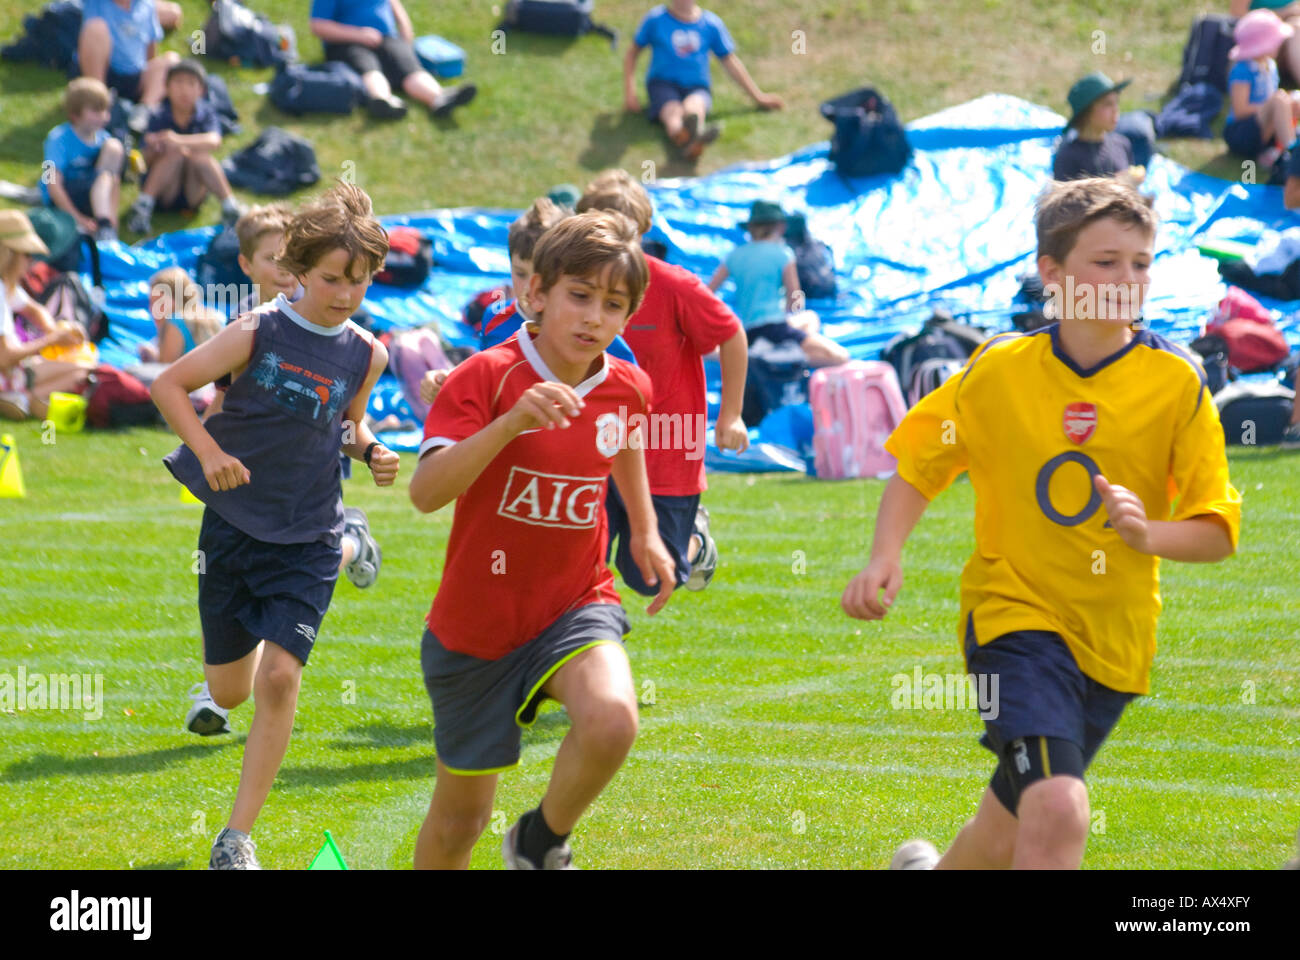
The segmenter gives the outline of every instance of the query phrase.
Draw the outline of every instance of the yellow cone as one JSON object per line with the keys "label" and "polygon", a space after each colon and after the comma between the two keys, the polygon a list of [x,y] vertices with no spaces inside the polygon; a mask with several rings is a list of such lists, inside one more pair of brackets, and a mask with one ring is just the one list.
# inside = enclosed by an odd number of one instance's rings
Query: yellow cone
{"label": "yellow cone", "polygon": [[202,504],[202,501],[195,497],[188,487],[182,484],[180,494],[180,502],[190,504]]}
{"label": "yellow cone", "polygon": [[14,439],[11,434],[4,434],[0,439],[0,497],[25,497],[25,489]]}

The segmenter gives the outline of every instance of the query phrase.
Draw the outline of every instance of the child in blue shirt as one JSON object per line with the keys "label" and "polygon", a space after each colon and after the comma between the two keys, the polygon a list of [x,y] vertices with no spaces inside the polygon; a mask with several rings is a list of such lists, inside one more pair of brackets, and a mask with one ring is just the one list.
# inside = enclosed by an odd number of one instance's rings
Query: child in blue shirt
{"label": "child in blue shirt", "polygon": [[[77,64],[82,76],[98,79],[127,101],[149,107],[156,105],[164,97],[165,72],[181,58],[173,51],[158,53],[157,44],[163,37],[163,26],[156,0],[84,0],[82,24],[77,43]],[[179,23],[179,11],[167,4],[167,17],[171,26]]]}
{"label": "child in blue shirt", "polygon": [[730,275],[736,286],[734,307],[743,324],[751,349],[757,340],[764,339],[777,348],[786,343],[799,344],[811,366],[828,366],[846,362],[850,356],[842,346],[817,332],[819,324],[815,314],[802,308],[803,299],[793,252],[784,240],[785,216],[778,204],[757,200],[745,225],[752,240],[733,249],[716,271],[708,286],[716,292]]}
{"label": "child in blue shirt", "polygon": [[633,79],[639,54],[648,46],[653,51],[646,79],[650,119],[661,121],[671,141],[683,150],[686,157],[694,160],[720,134],[720,126],[704,123],[712,102],[709,63],[710,52],[719,58],[728,72],[762,110],[783,108],[782,98],[760,91],[735,52],[735,44],[723,21],[716,14],[702,9],[694,0],[672,0],[667,4],[654,7],[642,22],[624,61],[624,95],[626,109],[634,113],[641,110]]}
{"label": "child in blue shirt", "polygon": [[105,130],[110,111],[110,93],[102,82],[90,77],[79,77],[69,83],[64,96],[64,108],[69,121],[54,128],[45,139],[40,189],[46,205],[63,210],[72,216],[80,229],[102,243],[117,240],[120,175],[124,154],[123,144]]}
{"label": "child in blue shirt", "polygon": [[1259,162],[1261,166],[1272,167],[1295,139],[1297,118],[1300,118],[1300,106],[1289,93],[1280,89],[1275,58],[1284,41],[1294,33],[1294,28],[1283,22],[1269,9],[1252,10],[1238,21],[1234,33],[1237,43],[1229,53],[1234,63],[1228,75],[1230,107],[1223,134],[1225,142],[1233,153]]}

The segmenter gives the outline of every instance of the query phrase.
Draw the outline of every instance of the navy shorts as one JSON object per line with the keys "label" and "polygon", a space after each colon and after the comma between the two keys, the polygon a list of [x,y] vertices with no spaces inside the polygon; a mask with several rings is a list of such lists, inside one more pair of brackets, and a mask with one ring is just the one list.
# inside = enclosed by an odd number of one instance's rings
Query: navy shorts
{"label": "navy shorts", "polygon": [[1136,694],[1112,690],[1081,673],[1069,648],[1058,634],[1046,631],[1020,631],[1001,635],[983,646],[977,645],[972,620],[968,620],[965,648],[968,673],[998,678],[996,709],[984,717],[986,731],[979,741],[1002,761],[1009,743],[1024,737],[1052,737],[1069,741],[1080,748],[1085,769]]}
{"label": "navy shorts", "polygon": [[141,84],[142,72],[130,74],[119,74],[110,69],[107,74],[106,85],[109,89],[116,91],[121,99],[137,104],[141,98]]}
{"label": "navy shorts", "polygon": [[1231,121],[1225,124],[1223,134],[1225,142],[1232,152],[1254,161],[1267,145],[1263,142],[1260,125],[1256,116],[1250,116]]}
{"label": "navy shorts", "polygon": [[[697,494],[690,496],[652,495],[652,502],[656,513],[660,537],[675,563],[677,585],[681,586],[690,578],[691,566],[688,560],[690,539],[694,529],[694,522],[701,497]],[[641,595],[655,596],[659,588],[647,585],[631,553],[629,516],[619,493],[611,477],[605,503],[609,536],[606,563],[614,555],[616,567],[626,584]]]}
{"label": "navy shorts", "polygon": [[92,171],[91,176],[74,179],[64,178],[63,183],[65,191],[75,207],[82,213],[88,216],[94,216],[91,201],[91,190],[99,171]]}
{"label": "navy shorts", "polygon": [[536,637],[497,660],[488,660],[446,649],[433,633],[426,628],[421,640],[421,664],[435,719],[434,737],[437,757],[453,773],[468,775],[492,774],[516,765],[520,758],[522,728],[532,726],[541,703],[549,697],[541,690],[550,677],[577,654],[603,643],[621,643],[630,626],[621,605],[587,604],[562,615]]}
{"label": "navy shorts", "polygon": [[773,346],[778,347],[787,342],[792,342],[801,346],[809,334],[807,332],[794,327],[785,321],[764,324],[745,329],[748,345],[752,345],[759,338],[768,340]]}
{"label": "navy shorts", "polygon": [[199,612],[203,634],[205,663],[217,665],[235,662],[250,653],[262,639],[272,641],[306,663],[332,596],[341,559],[341,548],[321,542],[281,544],[257,540],[222,519],[216,511],[206,507],[200,532]]}
{"label": "navy shorts", "polygon": [[657,120],[664,105],[672,101],[683,101],[692,94],[702,94],[706,102],[705,107],[706,115],[712,104],[710,87],[704,86],[686,86],[667,80],[647,80],[647,90],[649,102],[648,115],[652,121]]}

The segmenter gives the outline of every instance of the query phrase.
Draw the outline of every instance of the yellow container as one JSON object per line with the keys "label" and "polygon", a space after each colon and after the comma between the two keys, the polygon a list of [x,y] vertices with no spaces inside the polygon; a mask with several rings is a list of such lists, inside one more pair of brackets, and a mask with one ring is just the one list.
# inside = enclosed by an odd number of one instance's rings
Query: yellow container
{"label": "yellow container", "polygon": [[49,397],[47,418],[54,423],[57,431],[79,432],[84,428],[88,401],[80,395],[58,392],[52,392]]}
{"label": "yellow container", "polygon": [[40,355],[46,359],[54,361],[81,362],[93,364],[97,362],[98,354],[97,346],[92,342],[88,340],[79,344],[68,346],[48,346],[40,351]]}

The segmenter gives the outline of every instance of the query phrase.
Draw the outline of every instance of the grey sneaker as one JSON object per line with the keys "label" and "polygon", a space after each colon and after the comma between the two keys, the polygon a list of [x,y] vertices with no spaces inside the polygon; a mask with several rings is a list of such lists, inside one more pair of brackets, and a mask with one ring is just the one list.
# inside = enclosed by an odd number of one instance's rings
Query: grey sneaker
{"label": "grey sneaker", "polygon": [[440,117],[448,115],[455,109],[468,104],[476,97],[477,89],[475,84],[466,82],[449,88],[445,88],[440,92],[430,110],[433,117]]}
{"label": "grey sneaker", "polygon": [[151,218],[153,206],[143,206],[138,198],[129,209],[127,221],[127,228],[136,233],[144,235],[151,233]]}
{"label": "grey sneaker", "polygon": [[229,712],[215,704],[210,695],[208,684],[204,682],[193,685],[188,695],[194,702],[186,717],[185,723],[186,729],[193,733],[203,736],[231,733],[228,721]]}
{"label": "grey sneaker", "polygon": [[236,833],[225,827],[214,841],[209,864],[209,870],[262,870],[256,856],[254,842],[248,837]]}
{"label": "grey sneaker", "polygon": [[236,199],[228,205],[223,205],[221,214],[223,226],[234,229],[233,228],[239,220],[247,211],[247,207]]}
{"label": "grey sneaker", "polygon": [[930,870],[934,869],[939,860],[939,854],[935,847],[927,840],[911,840],[899,847],[891,861],[889,870]]}
{"label": "grey sneaker", "polygon": [[[502,856],[507,870],[534,870],[539,869],[532,861],[522,855],[517,849],[518,821],[504,835],[502,846]],[[570,845],[566,842],[560,846],[551,848],[545,855],[541,870],[573,870],[578,869],[572,865],[572,853]]]}
{"label": "grey sneaker", "polygon": [[694,534],[699,536],[702,546],[698,559],[694,562],[688,579],[684,585],[688,590],[701,591],[708,586],[716,570],[718,559],[716,544],[710,534],[709,515],[707,508],[699,506],[694,521]]}
{"label": "grey sneaker", "polygon": [[1300,449],[1300,423],[1294,423],[1287,426],[1282,436],[1280,443],[1280,448],[1288,450]]}
{"label": "grey sneaker", "polygon": [[349,507],[344,509],[345,521],[344,534],[355,536],[360,546],[359,551],[345,569],[345,573],[354,586],[364,589],[372,585],[378,577],[382,561],[382,554],[379,546],[371,534],[365,512],[359,508]]}

